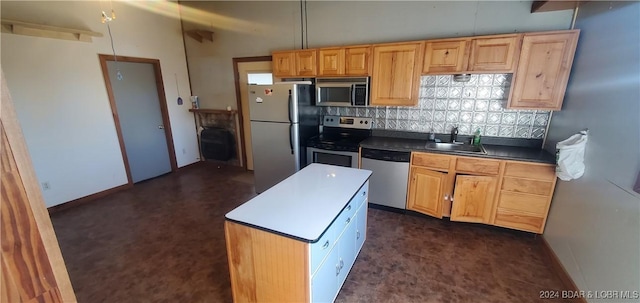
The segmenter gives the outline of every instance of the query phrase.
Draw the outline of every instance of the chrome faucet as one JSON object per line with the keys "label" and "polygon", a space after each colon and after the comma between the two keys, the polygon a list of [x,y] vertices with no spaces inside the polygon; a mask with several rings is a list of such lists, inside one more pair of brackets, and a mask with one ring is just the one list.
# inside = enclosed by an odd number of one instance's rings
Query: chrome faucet
{"label": "chrome faucet", "polygon": [[458,132],[458,126],[454,126],[451,131],[451,143],[456,143]]}

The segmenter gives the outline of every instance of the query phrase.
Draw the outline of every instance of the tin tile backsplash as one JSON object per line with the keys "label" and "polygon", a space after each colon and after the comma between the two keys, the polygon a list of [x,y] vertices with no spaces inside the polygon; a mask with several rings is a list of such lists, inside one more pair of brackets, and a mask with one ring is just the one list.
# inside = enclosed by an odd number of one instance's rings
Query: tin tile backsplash
{"label": "tin tile backsplash", "polygon": [[540,139],[544,137],[550,114],[550,111],[524,110],[505,110],[511,79],[511,74],[480,74],[471,76],[470,82],[454,82],[451,75],[422,76],[419,99],[419,104],[415,107],[328,107],[324,108],[323,114],[352,116],[373,118],[375,129],[399,130],[404,131],[448,133],[455,126],[459,126],[459,134],[470,135],[479,127],[482,135],[490,136]]}

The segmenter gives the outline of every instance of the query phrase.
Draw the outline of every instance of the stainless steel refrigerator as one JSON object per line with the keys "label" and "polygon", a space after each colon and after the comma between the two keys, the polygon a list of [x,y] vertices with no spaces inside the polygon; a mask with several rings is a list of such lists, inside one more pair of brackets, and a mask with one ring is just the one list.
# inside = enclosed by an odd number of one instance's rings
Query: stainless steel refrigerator
{"label": "stainless steel refrigerator", "polygon": [[306,165],[306,156],[305,147],[307,139],[318,134],[319,116],[319,111],[314,102],[314,88],[310,82],[299,82],[295,83],[278,83],[271,85],[249,85],[248,90],[255,184],[256,193],[261,193],[276,184],[298,171]]}

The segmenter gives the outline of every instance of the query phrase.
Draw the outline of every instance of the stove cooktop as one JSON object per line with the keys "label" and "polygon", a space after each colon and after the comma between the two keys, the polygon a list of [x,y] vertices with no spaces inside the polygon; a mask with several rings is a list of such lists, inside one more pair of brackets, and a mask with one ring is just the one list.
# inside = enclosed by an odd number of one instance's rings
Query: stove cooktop
{"label": "stove cooktop", "polygon": [[359,147],[360,142],[371,136],[371,118],[329,116],[325,116],[323,120],[324,122],[323,131],[320,135],[310,138],[307,142],[307,147],[313,147],[326,150],[347,151],[357,152]]}

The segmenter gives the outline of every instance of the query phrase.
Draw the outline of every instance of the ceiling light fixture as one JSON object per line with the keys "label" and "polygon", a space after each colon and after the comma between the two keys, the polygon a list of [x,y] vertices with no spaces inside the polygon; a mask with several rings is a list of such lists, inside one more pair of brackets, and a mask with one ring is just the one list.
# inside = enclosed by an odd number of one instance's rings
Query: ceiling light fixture
{"label": "ceiling light fixture", "polygon": [[101,21],[102,23],[107,25],[108,32],[110,40],[112,50],[115,63],[116,71],[116,76],[117,80],[122,80],[123,76],[119,68],[118,63],[116,52],[115,50],[113,38],[110,26],[110,22],[116,19],[116,16],[112,6],[111,1],[110,2],[111,10],[111,14],[109,15],[103,10],[102,9],[102,5],[100,5],[101,7]]}

